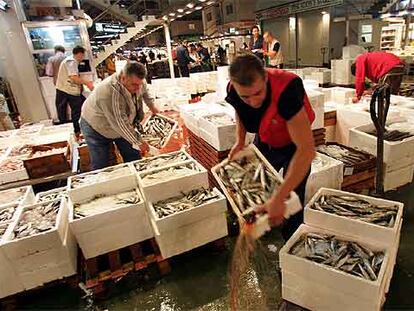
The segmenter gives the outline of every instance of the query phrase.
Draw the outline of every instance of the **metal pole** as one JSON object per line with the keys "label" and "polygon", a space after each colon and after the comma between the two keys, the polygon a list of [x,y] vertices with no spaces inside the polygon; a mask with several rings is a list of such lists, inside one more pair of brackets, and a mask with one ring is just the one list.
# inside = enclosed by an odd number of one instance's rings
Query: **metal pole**
{"label": "metal pole", "polygon": [[404,47],[409,45],[410,43],[410,35],[409,37],[410,30],[411,18],[411,14],[410,14],[406,16],[406,21],[405,36]]}
{"label": "metal pole", "polygon": [[164,23],[164,28],[166,43],[168,59],[170,71],[170,76],[171,78],[175,78],[174,70],[174,66],[172,54],[171,41],[169,26],[167,23]]}

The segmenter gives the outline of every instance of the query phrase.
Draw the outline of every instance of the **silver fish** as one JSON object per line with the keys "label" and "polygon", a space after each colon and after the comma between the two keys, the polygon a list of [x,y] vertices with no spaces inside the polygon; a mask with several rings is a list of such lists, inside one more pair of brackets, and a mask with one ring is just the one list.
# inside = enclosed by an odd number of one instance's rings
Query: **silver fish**
{"label": "silver fish", "polygon": [[179,152],[173,154],[167,153],[169,154],[163,154],[156,157],[148,158],[140,160],[134,163],[135,167],[136,167],[137,171],[140,171],[152,169],[177,163],[189,160],[191,159],[183,152]]}
{"label": "silver fish", "polygon": [[368,280],[375,281],[378,277],[384,258],[384,252],[375,252],[355,242],[347,241],[338,238],[334,236],[319,234],[308,233],[302,235],[297,242],[293,245],[289,251],[290,254],[311,260],[323,265],[326,265],[345,272]]}
{"label": "silver fish", "polygon": [[193,208],[209,202],[218,198],[218,194],[211,189],[200,188],[200,189],[193,190],[188,193],[183,193],[182,195],[178,196],[165,200],[157,202],[153,206],[156,213],[159,218],[163,218],[173,214]]}
{"label": "silver fish", "polygon": [[152,146],[159,149],[163,147],[166,142],[166,140],[169,136],[174,126],[174,123],[167,119],[159,115],[152,115],[143,128],[141,135],[144,141],[145,141]]}
{"label": "silver fish", "polygon": [[330,213],[345,217],[349,217],[374,224],[389,227],[394,227],[398,211],[398,206],[378,206],[365,200],[355,196],[327,195],[322,195],[314,204],[310,206],[313,209]]}

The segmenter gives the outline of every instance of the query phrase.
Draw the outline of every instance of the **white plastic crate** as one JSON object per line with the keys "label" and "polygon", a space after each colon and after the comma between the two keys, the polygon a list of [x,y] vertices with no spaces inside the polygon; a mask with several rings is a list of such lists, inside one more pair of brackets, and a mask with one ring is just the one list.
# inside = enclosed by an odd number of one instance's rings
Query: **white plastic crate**
{"label": "white plastic crate", "polygon": [[[373,244],[380,243],[388,247],[392,247],[394,245],[399,234],[400,225],[402,222],[403,208],[404,204],[399,202],[386,200],[332,189],[321,188],[309,202],[305,207],[304,214],[304,222],[308,225],[338,232],[353,237],[363,237],[365,242]],[[398,211],[394,225],[392,228],[377,225],[359,220],[350,219],[346,217],[340,216],[331,213],[323,212],[309,207],[323,195],[342,195],[355,197],[372,203],[379,206],[398,206]]]}
{"label": "white plastic crate", "polygon": [[351,70],[351,66],[354,61],[353,59],[340,59],[338,60],[331,60],[331,81],[333,84],[346,85],[353,84],[356,78],[352,75]]}
{"label": "white plastic crate", "polygon": [[[204,187],[205,188],[209,188],[208,175],[207,171],[204,167],[194,160],[192,160],[183,162],[143,172],[138,172],[138,183],[141,190],[146,201],[155,202],[175,196],[183,192],[187,192],[191,190]],[[185,176],[175,176],[171,175],[169,178],[165,178],[161,180],[155,180],[151,182],[143,182],[142,177],[145,174],[156,172],[172,167],[178,166],[193,163],[197,166],[197,171]]]}
{"label": "white plastic crate", "polygon": [[343,169],[344,165],[342,162],[332,158],[318,152],[316,158],[326,162],[326,166],[322,167],[318,167],[313,163],[311,167],[311,172],[306,185],[305,198],[305,202],[308,202],[321,187],[329,188],[334,189],[340,189],[343,181]]}
{"label": "white plastic crate", "polygon": [[[168,143],[174,133],[178,127],[178,122],[172,119],[160,114],[157,114],[157,117],[167,120],[168,122],[173,124],[171,129],[168,135],[160,149],[164,148]],[[142,125],[143,129],[152,117],[148,117],[144,122]],[[155,148],[154,146],[153,148]],[[156,149],[158,149],[157,147]]]}
{"label": "white plastic crate", "polygon": [[151,202],[148,202],[148,208],[150,216],[159,233],[163,233],[196,222],[201,221],[216,214],[222,213],[227,210],[227,205],[225,197],[214,187],[214,191],[218,196],[218,198],[205,203],[193,208],[178,212],[168,216],[161,218],[159,218]]}
{"label": "white plastic crate", "polygon": [[[366,132],[375,130],[374,124],[368,124],[362,126],[356,127],[351,129],[349,135],[349,144],[351,147],[360,149],[369,153],[376,156],[377,138],[373,135],[367,134]],[[384,162],[386,163],[399,161],[399,159],[407,157],[414,157],[414,136],[403,140],[394,142],[384,141]]]}
{"label": "white plastic crate", "polygon": [[156,240],[163,258],[169,258],[175,256],[224,237],[228,235],[226,215],[224,211],[202,220],[161,233],[158,230],[153,220],[150,221],[153,227]]}
{"label": "white plastic crate", "polygon": [[200,137],[217,150],[222,151],[228,150],[232,148],[236,141],[236,127],[235,120],[233,124],[223,125],[218,125],[206,119],[207,116],[224,114],[227,115],[226,113],[218,113],[204,116],[199,119],[199,127]]}
{"label": "white plastic crate", "polygon": [[53,229],[40,233],[26,237],[17,239],[12,239],[14,229],[21,219],[23,212],[44,204],[44,203],[29,205],[19,209],[18,214],[12,224],[8,229],[5,234],[2,247],[9,259],[14,260],[24,257],[47,250],[53,249],[57,249],[63,245],[68,225],[68,211],[66,201],[59,198],[60,206],[56,219],[55,225]]}
{"label": "white plastic crate", "polygon": [[[255,155],[261,160],[268,170],[272,172],[275,177],[282,183],[283,179],[280,175],[267,160],[253,144],[249,145],[243,150],[236,154],[234,158],[237,159],[246,156]],[[218,183],[221,189],[227,198],[234,212],[238,217],[242,217],[237,204],[218,175],[220,168],[224,166],[228,163],[227,159],[212,168],[211,167],[211,172]],[[289,198],[286,202],[286,208],[285,217],[287,218],[291,215],[295,214],[301,210],[302,208],[299,198],[296,193],[292,191]]]}
{"label": "white plastic crate", "polygon": [[323,93],[314,90],[310,90],[306,92],[311,105],[315,113],[315,119],[311,126],[312,130],[323,128],[324,128],[324,109],[325,97]]}
{"label": "white plastic crate", "polygon": [[[111,186],[116,184],[129,185],[132,187],[136,184],[136,178],[134,170],[129,164],[121,164],[118,165],[77,175],[68,178],[68,195],[70,199],[74,202],[80,202],[90,197],[90,193],[93,191],[96,191],[95,187],[99,187],[102,189],[110,189]],[[90,175],[98,174],[104,172],[108,172],[116,169],[121,169],[120,173],[117,173],[115,177],[108,176],[108,178],[100,182],[79,186],[74,187],[73,182],[74,178]]]}
{"label": "white plastic crate", "polygon": [[0,192],[0,206],[5,204],[16,203],[20,204],[22,206],[32,204],[35,202],[35,197],[32,186],[23,186],[25,187],[14,188],[1,191]]}
{"label": "white plastic crate", "polygon": [[410,183],[413,181],[414,173],[414,166],[413,164],[393,171],[385,171],[384,176],[383,187],[384,185],[384,191],[386,191],[393,190]]}
{"label": "white plastic crate", "polygon": [[34,203],[40,203],[41,201],[45,201],[44,197],[46,196],[53,195],[57,198],[67,197],[67,188],[66,186],[64,187],[57,188],[42,192],[40,192],[36,194]]}
{"label": "white plastic crate", "polygon": [[[27,172],[25,168],[23,166],[23,168],[16,170],[8,172],[0,173],[0,184],[5,184],[18,181],[29,179],[28,173]],[[19,161],[21,160],[11,159],[7,159],[0,162],[0,168],[3,164],[4,165],[10,161]]]}
{"label": "white plastic crate", "polygon": [[[74,219],[74,203],[69,200],[69,220],[70,228],[77,240],[82,252],[86,259],[95,257],[142,241],[153,237],[153,232],[148,217],[145,203],[139,190],[135,189],[140,199],[139,203],[132,205],[120,205],[115,208],[108,211],[79,219]],[[130,188],[124,188],[113,185],[105,195],[109,195],[134,190]]]}
{"label": "white plastic crate", "polygon": [[[282,297],[301,306],[315,310],[335,310],[338,306],[338,299],[349,302],[349,304],[354,306],[354,310],[360,310],[358,306],[364,306],[366,310],[379,310],[383,301],[389,275],[390,256],[390,249],[381,243],[375,244],[367,243],[362,235],[356,238],[333,231],[318,228],[306,225],[301,225],[298,229],[282,248],[279,254],[283,286],[294,292],[288,292],[282,289]],[[383,251],[385,255],[378,277],[376,281],[369,281],[325,265],[319,264],[307,259],[298,257],[289,253],[290,250],[302,235],[310,232],[334,235],[340,239],[356,242],[369,248],[374,251]],[[339,298],[343,295],[347,297],[345,300]],[[312,295],[304,294],[302,293],[312,293]],[[313,298],[316,295],[318,299]],[[339,297],[336,293],[340,293]]]}
{"label": "white plastic crate", "polygon": [[343,59],[348,60],[353,60],[357,58],[360,55],[366,52],[365,48],[362,47],[358,45],[347,45],[349,46],[344,46],[342,49],[342,55]]}
{"label": "white plastic crate", "polygon": [[[15,294],[24,290],[24,287],[18,275],[15,271],[13,267],[12,263],[9,259],[5,254],[1,246],[1,242],[2,238],[0,236],[0,298],[3,298]],[[0,224],[0,228],[8,228],[9,224],[1,225]]]}

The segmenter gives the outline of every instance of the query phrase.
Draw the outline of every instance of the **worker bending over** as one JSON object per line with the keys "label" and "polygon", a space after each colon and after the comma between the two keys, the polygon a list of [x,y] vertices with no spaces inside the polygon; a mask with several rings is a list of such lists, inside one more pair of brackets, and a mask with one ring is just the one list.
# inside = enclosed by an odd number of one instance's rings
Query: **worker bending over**
{"label": "worker bending over", "polygon": [[141,153],[146,153],[149,149],[148,144],[142,140],[140,136],[135,129],[142,120],[144,116],[143,107],[143,100],[153,114],[159,113],[154,104],[154,98],[150,96],[145,78],[146,74],[145,66],[140,63],[134,62],[126,64],[121,73],[115,73],[101,82],[89,96],[83,106],[80,124],[82,132],[84,136],[89,149],[92,170],[103,168],[109,165],[110,152],[112,144],[115,143],[120,152],[124,162],[128,162],[140,159]]}
{"label": "worker bending over", "polygon": [[351,66],[351,72],[355,77],[355,83],[356,93],[352,100],[354,104],[359,101],[364,93],[365,87],[365,77],[375,83],[387,83],[390,85],[392,94],[398,94],[404,72],[404,64],[401,59],[393,54],[385,52],[371,52],[369,53],[365,53],[357,57],[356,61]]}

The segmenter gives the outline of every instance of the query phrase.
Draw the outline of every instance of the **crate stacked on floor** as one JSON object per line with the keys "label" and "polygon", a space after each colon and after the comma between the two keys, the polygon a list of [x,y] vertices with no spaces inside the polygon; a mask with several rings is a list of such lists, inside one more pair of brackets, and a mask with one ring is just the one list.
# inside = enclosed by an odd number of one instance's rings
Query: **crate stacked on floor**
{"label": "crate stacked on floor", "polygon": [[[280,265],[282,272],[282,297],[287,300],[307,309],[316,310],[331,310],[341,306],[341,310],[380,310],[386,299],[394,269],[401,234],[403,203],[379,199],[331,189],[321,188],[305,208],[304,217],[304,222],[280,251]],[[342,210],[341,216],[328,207],[333,196],[337,200],[348,200],[349,204],[360,204],[361,213]],[[375,214],[379,209],[384,215],[388,214],[387,221],[375,220],[365,215],[370,206],[375,206]],[[335,255],[339,258],[330,260],[325,258]],[[353,209],[352,205],[348,205],[349,210]]]}
{"label": "crate stacked on floor", "polygon": [[[226,203],[223,195],[215,189],[209,190],[208,174],[205,168],[184,151],[166,154],[151,158],[138,161],[133,164],[136,171],[139,186],[146,201],[154,236],[163,258],[168,258],[172,257],[221,238],[227,236]],[[183,209],[171,207],[183,197],[190,197],[195,193],[207,191],[214,195],[213,199],[200,199],[199,204]],[[200,195],[205,198],[205,194]]]}
{"label": "crate stacked on floor", "polygon": [[[411,122],[402,122],[400,123],[392,123],[386,126],[388,132],[396,131],[405,134],[405,138],[388,138],[384,139],[384,153],[383,157],[384,165],[384,177],[383,182],[385,191],[396,189],[413,181],[414,171],[414,128]],[[376,131],[374,125],[369,124],[351,129],[350,134],[350,146],[363,150],[373,155],[377,155],[377,144]]]}
{"label": "crate stacked on floor", "polygon": [[52,281],[74,275],[77,271],[77,251],[76,242],[68,227],[68,212],[66,199],[62,197],[36,203],[31,186],[20,189],[11,189],[0,193],[0,198],[6,193],[8,198],[20,192],[23,196],[15,200],[15,202],[5,206],[3,205],[0,209],[10,208],[9,213],[9,218],[2,222],[4,231],[2,233],[0,241],[0,267],[5,269],[0,275],[1,279],[0,296],[5,297],[25,290],[29,290],[43,285]]}
{"label": "crate stacked on floor", "polygon": [[[342,190],[359,193],[366,191],[373,190],[375,185],[376,163],[376,158],[368,153],[336,143],[327,143],[324,147],[324,144],[317,148],[317,151],[344,163],[343,174],[343,181],[341,187]],[[325,148],[330,146],[341,149],[343,153],[348,153],[352,156],[358,160],[349,162],[339,153],[335,152],[328,152]]]}

